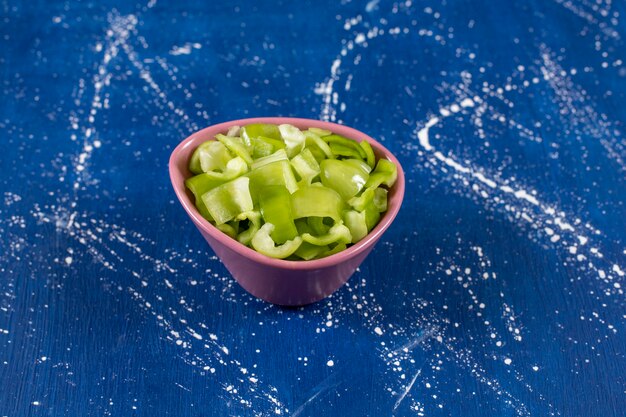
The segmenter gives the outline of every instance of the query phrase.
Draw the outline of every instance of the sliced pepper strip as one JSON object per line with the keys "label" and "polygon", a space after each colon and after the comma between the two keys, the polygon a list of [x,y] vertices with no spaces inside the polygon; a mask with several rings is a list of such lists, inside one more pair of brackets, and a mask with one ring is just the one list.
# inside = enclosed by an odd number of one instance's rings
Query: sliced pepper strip
{"label": "sliced pepper strip", "polygon": [[313,233],[313,231],[309,225],[308,226],[307,218],[298,218],[300,219],[295,219],[294,222],[298,231],[299,234],[308,233]]}
{"label": "sliced pepper strip", "polygon": [[370,143],[365,140],[361,140],[363,141],[359,142],[359,146],[363,149],[366,155],[365,159],[367,163],[371,168],[372,169],[374,169],[375,165],[375,155],[373,149],[370,144]]}
{"label": "sliced pepper strip", "polygon": [[337,192],[320,184],[319,186],[315,186],[303,187],[294,192],[291,196],[292,200],[293,214],[295,219],[314,216],[319,217],[330,217],[336,221],[340,221],[344,205],[342,198]]}
{"label": "sliced pepper strip", "polygon": [[314,234],[319,236],[328,233],[330,226],[324,225],[324,219],[320,217],[316,217],[312,216],[307,218],[307,223],[310,228],[310,231]]}
{"label": "sliced pepper strip", "polygon": [[257,169],[274,162],[281,161],[287,161],[288,159],[285,149],[280,149],[275,152],[265,157],[260,158],[255,160],[251,167],[253,170]]}
{"label": "sliced pepper strip", "polygon": [[253,204],[249,189],[250,178],[246,177],[241,177],[232,180],[213,189],[203,195],[202,199],[212,217],[218,225],[225,223],[231,220],[242,213],[253,210]]}
{"label": "sliced pepper strip", "polygon": [[251,141],[252,155],[255,160],[259,158],[264,157],[271,155],[274,151],[274,146],[266,141],[260,138],[252,138]]}
{"label": "sliced pepper strip", "polygon": [[361,154],[357,151],[355,147],[351,147],[345,146],[341,144],[336,143],[332,143],[329,145],[334,157],[338,157],[361,158]]}
{"label": "sliced pepper strip", "polygon": [[201,144],[192,154],[189,164],[189,169],[192,173],[197,174],[204,172],[215,170],[223,170],[228,162],[233,156],[223,144],[215,140],[211,140]]}
{"label": "sliced pepper strip", "polygon": [[352,242],[352,237],[350,231],[346,226],[341,223],[337,223],[331,227],[327,234],[320,236],[314,236],[309,233],[303,233],[301,237],[303,241],[320,246],[328,245],[334,243],[344,243],[346,244]]}
{"label": "sliced pepper strip", "polygon": [[327,136],[323,137],[323,140],[327,142],[330,146],[332,150],[334,145],[340,146],[341,149],[345,147],[346,148],[353,149],[358,155],[357,157],[361,159],[366,159],[366,154],[364,150],[359,145],[356,141],[347,138],[336,134],[334,134]]}
{"label": "sliced pepper strip", "polygon": [[356,168],[357,168],[363,172],[369,174],[372,170],[372,168],[365,162],[359,159],[343,159],[342,162],[343,162]]}
{"label": "sliced pepper strip", "polygon": [[220,185],[224,183],[225,181],[221,179],[217,179],[209,174],[204,173],[188,178],[185,182],[186,187],[190,189],[197,199],[200,199],[203,194]]}
{"label": "sliced pepper strip", "polygon": [[280,139],[277,139],[264,136],[260,136],[255,139],[263,141],[273,146],[274,151],[276,151],[280,149],[284,149],[286,146],[284,142]]}
{"label": "sliced pepper strip", "polygon": [[359,196],[351,198],[348,202],[355,210],[359,211],[363,211],[368,204],[374,199],[374,188],[368,188]]}
{"label": "sliced pepper strip", "polygon": [[296,127],[292,125],[288,124],[282,124],[278,126],[282,138],[286,146],[287,156],[292,157],[300,152],[303,148],[305,144],[305,135]]}
{"label": "sliced pepper strip", "polygon": [[363,212],[358,212],[354,210],[344,212],[344,223],[350,231],[352,238],[351,243],[355,243],[359,241],[367,235],[368,231],[365,215]]}
{"label": "sliced pepper strip", "polygon": [[380,213],[372,202],[366,206],[365,210],[363,211],[368,232],[372,230],[375,225],[377,224],[381,217]]}
{"label": "sliced pepper strip", "polygon": [[340,252],[346,249],[347,247],[348,246],[344,243],[340,243],[336,245],[333,248],[326,252],[317,257],[321,258],[329,256]]}
{"label": "sliced pepper strip", "polygon": [[211,171],[206,172],[203,174],[200,174],[214,180],[220,180],[224,182],[234,179],[244,174],[248,171],[248,166],[244,160],[238,156],[228,161],[223,172]]}
{"label": "sliced pepper strip", "polygon": [[249,221],[249,225],[248,229],[240,233],[236,238],[241,244],[247,245],[250,243],[252,238],[261,227],[261,214],[256,211],[251,211],[242,213],[235,218],[240,221],[247,220]]}
{"label": "sliced pepper strip", "polygon": [[288,240],[292,239],[298,235],[298,231],[294,223],[292,211],[291,195],[285,186],[268,186],[261,189],[259,196],[259,204],[262,217],[266,223],[272,223],[275,227],[271,235],[272,239],[277,243],[281,244]]}
{"label": "sliced pepper strip", "polygon": [[235,125],[228,129],[226,136],[232,137],[236,137],[239,136],[240,130],[241,129],[240,126]]}
{"label": "sliced pepper strip", "polygon": [[216,228],[230,237],[234,239],[237,239],[238,229],[233,226],[227,223],[223,223],[225,224],[216,225]]}
{"label": "sliced pepper strip", "polygon": [[266,124],[256,123],[254,124],[248,124],[242,128],[242,136],[246,135],[251,138],[264,137],[281,140],[281,136],[280,132],[277,126],[273,124]]}
{"label": "sliced pepper strip", "polygon": [[216,135],[217,140],[225,145],[231,152],[240,157],[249,165],[253,164],[253,159],[243,143],[240,138],[236,137],[231,137],[221,134]]}
{"label": "sliced pepper strip", "polygon": [[[348,200],[358,194],[367,182],[369,177],[367,170],[361,168],[354,164],[341,160],[324,160],[320,165],[321,170],[320,175],[321,182],[325,186],[333,189],[338,192],[343,199]],[[362,164],[369,168],[367,164]]]}
{"label": "sliced pepper strip", "polygon": [[317,161],[309,149],[305,147],[305,149],[293,158],[292,157],[291,164],[296,172],[300,177],[303,185],[310,185],[313,179],[320,174],[320,167]]}
{"label": "sliced pepper strip", "polygon": [[209,174],[203,173],[192,177],[185,180],[186,187],[194,194],[196,206],[201,215],[208,220],[213,220],[206,207],[202,199],[202,195],[225,182],[225,180],[220,179],[216,179]]}
{"label": "sliced pepper strip", "polygon": [[388,205],[388,191],[383,188],[375,188],[374,193],[373,204],[379,212],[386,212]]}
{"label": "sliced pepper strip", "polygon": [[273,185],[280,185],[285,186],[290,193],[292,193],[299,188],[290,164],[287,159],[270,163],[254,169],[246,175],[250,178],[252,195],[254,202],[258,201],[260,191],[263,187]]}
{"label": "sliced pepper strip", "polygon": [[324,129],[312,127],[308,129],[308,131],[321,137],[331,135],[332,133],[331,131]]}
{"label": "sliced pepper strip", "polygon": [[311,131],[304,131],[305,139],[305,143],[307,147],[315,146],[321,150],[327,159],[334,159],[334,156],[328,144],[318,135]]}
{"label": "sliced pepper strip", "polygon": [[288,257],[296,251],[302,243],[302,237],[297,236],[292,240],[287,241],[281,245],[276,246],[270,235],[274,230],[274,225],[271,223],[265,223],[252,238],[251,243],[252,247],[261,254],[274,258],[283,259]]}
{"label": "sliced pepper strip", "polygon": [[390,161],[386,159],[380,159],[377,164],[375,169],[372,172],[365,186],[365,187],[369,188],[373,188],[377,187],[382,184],[383,184],[389,187],[393,186],[397,178],[397,168],[395,164]]}
{"label": "sliced pepper strip", "polygon": [[299,248],[294,252],[294,254],[304,260],[309,260],[317,257],[323,253],[327,252],[329,250],[328,246],[320,246],[309,243],[303,241]]}

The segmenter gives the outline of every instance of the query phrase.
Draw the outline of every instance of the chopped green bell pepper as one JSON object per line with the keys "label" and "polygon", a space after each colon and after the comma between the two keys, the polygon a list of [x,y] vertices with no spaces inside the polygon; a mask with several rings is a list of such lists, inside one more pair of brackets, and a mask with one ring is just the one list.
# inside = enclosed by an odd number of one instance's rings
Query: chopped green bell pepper
{"label": "chopped green bell pepper", "polygon": [[316,245],[321,246],[328,245],[334,243],[344,243],[346,244],[352,242],[352,237],[350,231],[346,226],[341,223],[337,223],[329,229],[328,233],[322,236],[314,236],[309,233],[303,233],[301,237],[303,241]]}
{"label": "chopped green bell pepper", "polygon": [[320,246],[309,243],[303,241],[299,248],[294,252],[295,255],[304,260],[308,260],[313,259],[326,252],[329,250],[328,246]]}
{"label": "chopped green bell pepper", "polygon": [[331,131],[324,129],[312,127],[308,129],[308,131],[321,137],[331,135],[332,133]]}
{"label": "chopped green bell pepper", "polygon": [[380,159],[377,164],[375,168],[371,173],[369,178],[365,186],[368,188],[377,187],[383,184],[389,187],[393,186],[397,178],[397,166],[390,161],[386,159]]}
{"label": "chopped green bell pepper", "polygon": [[319,217],[329,217],[336,221],[340,221],[344,205],[342,198],[337,192],[330,188],[321,186],[313,186],[298,188],[291,196],[292,200],[293,214],[295,219],[314,216]]}
{"label": "chopped green bell pepper", "polygon": [[274,151],[274,146],[261,138],[252,138],[251,140],[252,156],[255,160],[259,158],[264,157],[271,155]]}
{"label": "chopped green bell pepper", "polygon": [[318,135],[311,131],[304,132],[305,138],[305,144],[311,151],[315,155],[318,162],[324,159],[333,159],[335,158],[330,148],[326,142]]}
{"label": "chopped green bell pepper", "polygon": [[372,230],[375,225],[377,224],[381,217],[380,213],[376,207],[373,203],[368,204],[363,212],[365,217],[365,220],[368,232]]}
{"label": "chopped green bell pepper", "polygon": [[366,220],[364,212],[358,212],[353,210],[345,211],[343,217],[344,223],[350,231],[352,238],[351,243],[355,243],[359,241],[367,235],[368,231]]}
{"label": "chopped green bell pepper", "polygon": [[239,234],[236,238],[241,244],[247,245],[250,243],[252,238],[261,227],[261,214],[257,211],[247,211],[249,212],[244,212],[236,216],[236,220],[240,221],[239,226],[243,220],[248,220],[248,228],[244,231],[239,233]]}
{"label": "chopped green bell pepper", "polygon": [[189,169],[192,173],[197,174],[204,172],[217,170],[219,171],[224,169],[227,163],[233,156],[222,143],[214,140],[210,140],[201,144],[192,154],[189,164]]}
{"label": "chopped green bell pepper", "polygon": [[271,124],[250,124],[242,127],[242,136],[247,136],[250,138],[254,138],[263,137],[281,140],[281,135],[278,126]]}
{"label": "chopped green bell pepper", "polygon": [[[327,142],[335,155],[339,155],[348,156],[359,158],[364,160],[367,156],[364,149],[355,141],[344,137],[339,135],[335,134],[323,137],[323,140]],[[344,155],[337,152],[349,152],[351,155]],[[353,151],[348,151],[349,148]],[[335,148],[332,148],[334,144]]]}
{"label": "chopped green bell pepper", "polygon": [[304,134],[296,127],[292,125],[288,124],[282,124],[278,126],[282,138],[286,146],[287,156],[292,157],[299,153],[303,148],[305,144],[306,139]]}
{"label": "chopped green bell pepper", "polygon": [[307,223],[310,229],[310,233],[314,234],[319,236],[327,233],[331,226],[325,225],[323,217],[318,217],[312,216],[307,218]]}
{"label": "chopped green bell pepper", "polygon": [[321,171],[320,176],[322,184],[337,191],[344,200],[348,200],[356,195],[361,191],[368,180],[369,176],[368,172],[352,163],[340,160],[324,160],[320,165]]}
{"label": "chopped green bell pepper", "polygon": [[222,224],[216,225],[216,229],[217,228],[224,233],[230,237],[234,239],[237,239],[238,231],[238,227],[234,227],[239,225],[236,223],[232,225],[228,223],[226,223]]}
{"label": "chopped green bell pepper", "polygon": [[201,197],[207,192],[224,183],[226,180],[214,178],[211,174],[204,173],[188,178],[185,182],[186,187],[194,194],[196,206],[201,215],[209,220],[213,220]]}
{"label": "chopped green bell pepper", "polygon": [[374,191],[373,204],[379,212],[386,212],[388,205],[388,191],[383,188],[375,188]]}
{"label": "chopped green bell pepper", "polygon": [[289,159],[284,149],[280,149],[275,152],[267,156],[256,159],[253,163],[251,167],[252,170],[263,167],[265,165],[272,164],[270,163],[281,161],[288,161]]}
{"label": "chopped green bell pepper", "polygon": [[364,150],[366,157],[365,159],[367,163],[371,168],[372,170],[375,166],[375,155],[373,149],[370,144],[365,140],[361,140],[363,141],[359,142],[359,146]]}
{"label": "chopped green bell pepper", "polygon": [[253,159],[243,143],[240,138],[234,137],[230,137],[220,134],[216,135],[217,140],[222,143],[234,154],[240,157],[249,165],[253,164]]}
{"label": "chopped green bell pepper", "polygon": [[348,244],[344,243],[337,243],[333,248],[326,252],[320,255],[319,257],[326,257],[340,252],[346,249]]}
{"label": "chopped green bell pepper", "polygon": [[243,212],[252,211],[254,207],[249,189],[250,178],[246,177],[240,177],[223,184],[209,191],[202,196],[202,200],[206,206],[211,216],[215,221],[219,225],[231,220]]}
{"label": "chopped green bell pepper", "polygon": [[286,158],[285,160],[280,160],[255,168],[246,175],[250,178],[250,184],[253,200],[257,203],[261,188],[272,185],[282,185],[291,193],[298,189],[297,182],[289,162]]}
{"label": "chopped green bell pepper", "polygon": [[300,176],[302,183],[301,185],[310,185],[313,179],[320,174],[320,167],[317,161],[309,149],[305,148],[304,150],[294,157],[292,158],[291,163],[297,174]]}
{"label": "chopped green bell pepper", "polygon": [[368,188],[362,192],[360,196],[352,197],[348,202],[355,210],[359,211],[363,211],[367,205],[373,201],[375,192],[374,193],[375,188]]}
{"label": "chopped green bell pepper", "polygon": [[274,225],[271,223],[265,223],[257,232],[252,239],[251,244],[255,250],[267,256],[274,258],[283,259],[288,257],[296,251],[302,243],[302,239],[300,236],[296,236],[293,240],[289,240],[282,244],[276,246],[270,235],[274,230]]}
{"label": "chopped green bell pepper", "polygon": [[271,236],[274,242],[281,244],[288,240],[291,240],[298,235],[298,231],[294,223],[292,208],[291,196],[288,190],[282,185],[276,185],[272,186],[267,186],[262,188],[259,195],[259,203],[261,214],[265,223],[271,223],[275,226]]}
{"label": "chopped green bell pepper", "polygon": [[385,159],[377,161],[371,145],[366,141],[357,142],[324,129],[312,128],[303,131],[289,124],[278,125],[257,123],[241,127],[230,127],[226,135],[217,134],[215,140],[202,143],[193,153],[189,162],[189,170],[195,175],[185,181],[186,186],[195,195],[195,202],[200,214],[227,235],[267,256],[288,260],[317,259],[334,254],[361,240],[373,229],[387,209],[388,189],[397,179],[397,167]]}

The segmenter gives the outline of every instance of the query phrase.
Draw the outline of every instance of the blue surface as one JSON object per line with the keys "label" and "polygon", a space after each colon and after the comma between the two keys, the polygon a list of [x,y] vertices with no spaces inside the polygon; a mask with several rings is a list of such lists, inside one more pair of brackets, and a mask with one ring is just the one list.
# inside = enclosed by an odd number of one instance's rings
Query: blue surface
{"label": "blue surface", "polygon": [[[357,2],[164,2],[1,3],[0,195],[0,416],[254,416],[277,415],[308,416],[623,416],[626,408],[625,183],[626,5],[610,0]],[[297,116],[340,121],[377,137],[402,160],[409,184],[400,216],[347,286],[325,301],[300,309],[281,309],[251,298],[229,277],[177,203],[168,180],[167,161],[172,148],[195,129],[222,121],[261,115]]]}

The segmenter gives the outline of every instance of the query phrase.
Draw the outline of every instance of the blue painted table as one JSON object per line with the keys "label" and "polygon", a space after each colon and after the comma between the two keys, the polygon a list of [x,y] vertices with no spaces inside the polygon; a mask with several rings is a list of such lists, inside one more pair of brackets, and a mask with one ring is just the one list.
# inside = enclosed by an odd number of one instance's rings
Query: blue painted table
{"label": "blue painted table", "polygon": [[[0,416],[280,416],[623,416],[626,408],[625,182],[626,5],[608,0],[359,2],[170,2],[143,2],[2,2],[0,33],[1,90],[0,125]],[[368,132],[397,154],[407,173],[407,196],[398,219],[347,286],[319,304],[297,309],[278,308],[250,297],[228,275],[179,206],[168,182],[167,161],[172,148],[192,131],[217,122],[260,115],[298,116],[338,121]]]}

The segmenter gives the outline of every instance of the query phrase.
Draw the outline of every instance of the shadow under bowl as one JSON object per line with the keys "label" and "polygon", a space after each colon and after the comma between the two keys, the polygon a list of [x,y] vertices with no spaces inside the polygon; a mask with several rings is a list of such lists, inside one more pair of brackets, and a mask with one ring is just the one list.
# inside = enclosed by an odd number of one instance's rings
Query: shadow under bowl
{"label": "shadow under bowl", "polygon": [[[362,132],[349,127],[333,123],[310,119],[278,117],[264,117],[237,120],[210,126],[193,134],[181,142],[172,152],[169,163],[169,171],[171,182],[178,199],[197,228],[221,261],[239,284],[252,295],[274,304],[289,306],[306,305],[320,300],[330,295],[344,284],[372,250],[382,235],[394,220],[400,208],[404,196],[405,180],[402,168],[398,161],[388,150],[375,140]],[[305,261],[295,261],[274,259],[261,254],[231,238],[219,230],[201,216],[194,204],[194,195],[185,187],[184,180],[193,175],[188,169],[188,164],[193,151],[203,142],[214,139],[217,133],[226,133],[231,126],[243,126],[252,123],[291,124],[301,129],[306,129],[312,127],[329,130],[336,134],[360,141],[365,140],[371,144],[377,159],[384,158],[394,163],[398,169],[397,182],[390,188],[388,196],[388,208],[372,231],[360,241],[341,252],[321,259]]]}

